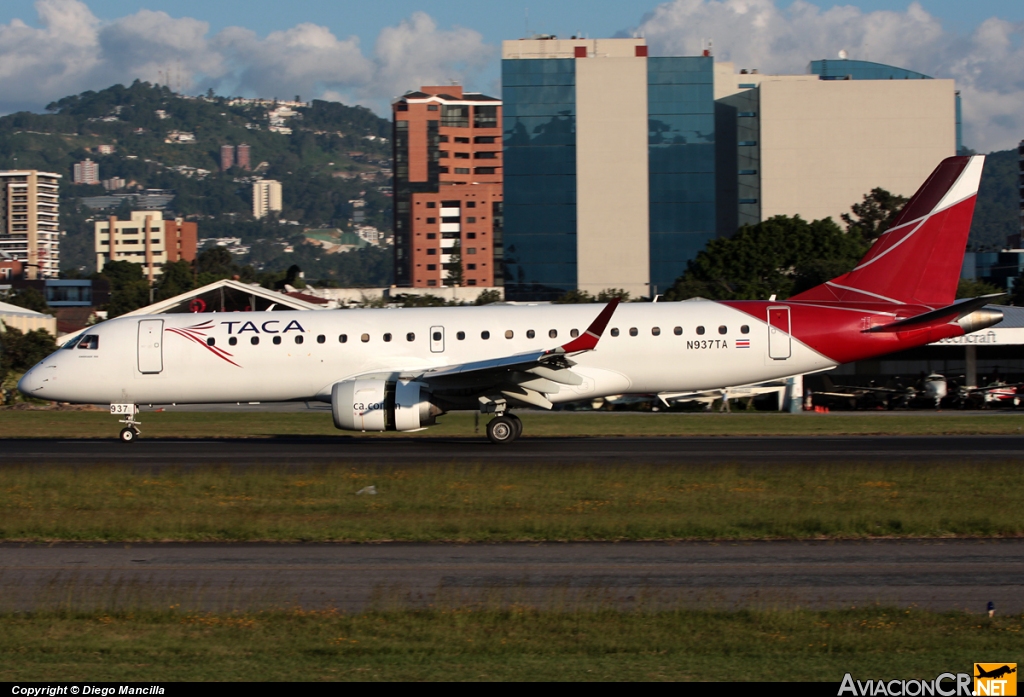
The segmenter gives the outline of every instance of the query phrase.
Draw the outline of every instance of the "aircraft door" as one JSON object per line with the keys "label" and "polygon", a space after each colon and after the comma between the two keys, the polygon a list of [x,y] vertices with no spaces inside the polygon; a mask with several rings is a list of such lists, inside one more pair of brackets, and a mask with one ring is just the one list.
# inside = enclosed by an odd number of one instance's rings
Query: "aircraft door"
{"label": "aircraft door", "polygon": [[774,360],[785,360],[791,356],[790,307],[768,307],[769,340],[768,344],[769,352],[769,357]]}
{"label": "aircraft door", "polygon": [[138,346],[137,351],[139,372],[145,374],[157,374],[162,372],[163,366],[162,346],[163,320],[140,320],[138,326]]}
{"label": "aircraft door", "polygon": [[445,345],[444,342],[444,326],[434,326],[430,328],[430,350],[434,353],[440,353],[444,352]]}

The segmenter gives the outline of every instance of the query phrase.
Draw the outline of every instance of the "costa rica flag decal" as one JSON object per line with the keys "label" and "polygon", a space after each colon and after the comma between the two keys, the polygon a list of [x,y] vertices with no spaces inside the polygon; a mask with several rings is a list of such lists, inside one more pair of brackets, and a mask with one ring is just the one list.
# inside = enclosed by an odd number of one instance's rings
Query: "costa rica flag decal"
{"label": "costa rica flag decal", "polygon": [[736,348],[750,348],[750,339],[736,339],[735,344]]}

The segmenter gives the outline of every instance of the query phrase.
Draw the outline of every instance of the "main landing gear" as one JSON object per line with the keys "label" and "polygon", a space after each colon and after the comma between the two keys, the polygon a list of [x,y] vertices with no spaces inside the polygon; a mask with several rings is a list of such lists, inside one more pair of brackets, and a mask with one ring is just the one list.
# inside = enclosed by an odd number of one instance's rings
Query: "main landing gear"
{"label": "main landing gear", "polygon": [[521,435],[523,427],[520,419],[512,413],[506,413],[492,419],[487,425],[487,434],[489,439],[492,443],[501,445],[512,443]]}
{"label": "main landing gear", "polygon": [[140,431],[138,427],[142,424],[133,417],[139,412],[137,404],[110,404],[110,414],[126,417],[119,420],[119,423],[125,424],[125,428],[120,431],[119,438],[123,443],[134,443],[140,436]]}

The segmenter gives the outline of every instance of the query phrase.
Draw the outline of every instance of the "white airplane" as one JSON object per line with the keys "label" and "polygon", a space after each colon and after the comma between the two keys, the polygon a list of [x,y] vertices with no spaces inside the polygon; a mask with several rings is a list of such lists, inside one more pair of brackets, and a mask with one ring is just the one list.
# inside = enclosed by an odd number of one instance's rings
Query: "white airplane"
{"label": "white airplane", "polygon": [[20,380],[19,390],[32,397],[75,403],[110,403],[112,413],[123,416],[121,439],[129,443],[139,436],[137,413],[139,404],[300,401],[317,400],[331,404],[336,427],[356,431],[419,431],[450,410],[476,410],[494,415],[486,430],[494,443],[511,443],[521,434],[522,424],[509,410],[524,406],[549,408],[554,404],[628,393],[696,392],[758,383],[829,369],[842,363],[874,357],[982,329],[1001,321],[1001,313],[983,308],[989,296],[956,302],[954,298],[984,160],[983,156],[946,158],[853,271],[785,301],[695,301],[641,304],[508,306],[290,312],[214,313],[124,317],[104,322],[37,364]]}

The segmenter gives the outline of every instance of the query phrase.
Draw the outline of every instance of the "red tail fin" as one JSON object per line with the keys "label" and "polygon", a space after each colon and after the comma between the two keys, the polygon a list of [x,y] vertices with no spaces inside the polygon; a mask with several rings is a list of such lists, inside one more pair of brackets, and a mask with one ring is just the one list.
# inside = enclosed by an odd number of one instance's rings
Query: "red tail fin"
{"label": "red tail fin", "polygon": [[934,306],[951,304],[955,298],[985,156],[947,158],[943,160],[904,208],[888,230],[882,234],[853,271],[795,296],[790,300],[885,302]]}

